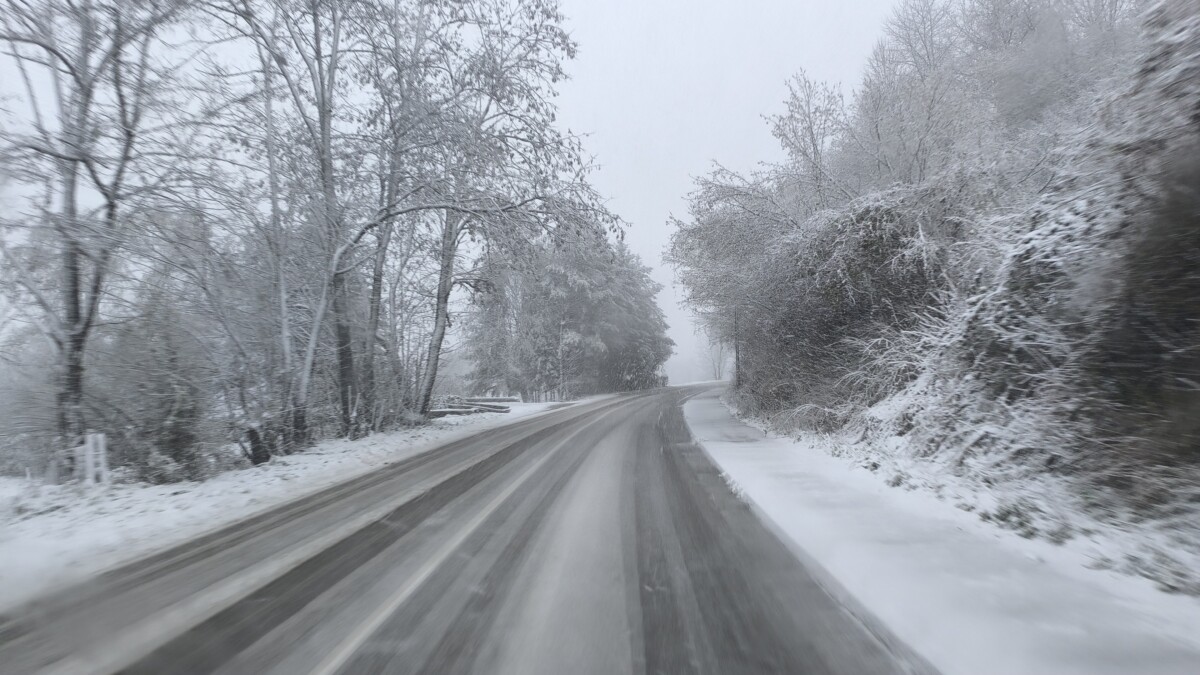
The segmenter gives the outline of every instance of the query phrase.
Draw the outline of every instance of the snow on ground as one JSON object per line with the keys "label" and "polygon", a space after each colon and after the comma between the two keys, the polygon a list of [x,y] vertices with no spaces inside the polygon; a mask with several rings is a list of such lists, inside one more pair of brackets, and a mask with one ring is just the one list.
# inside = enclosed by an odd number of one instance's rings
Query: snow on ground
{"label": "snow on ground", "polygon": [[[932,491],[961,508],[1030,538],[1044,538],[1061,544],[1056,555],[1078,557],[1086,566],[1110,568],[1129,575],[1144,577],[1168,590],[1180,590],[1200,597],[1200,484],[1147,462],[1138,478],[1137,489],[1124,493],[1102,488],[1103,478],[1083,468],[1048,471],[1048,461],[1056,456],[1021,455],[1023,449],[1055,447],[1054,437],[1039,437],[1037,429],[1050,423],[1035,410],[1012,412],[1013,418],[1005,426],[975,425],[970,436],[940,436],[917,433],[922,412],[932,406],[924,375],[903,390],[860,412],[858,420],[833,437],[833,454],[850,458],[861,466],[869,466],[907,489]],[[935,409],[945,405],[945,401],[932,404]]]}
{"label": "snow on ground", "polygon": [[712,390],[685,403],[684,412],[693,433],[733,485],[827,582],[831,590],[846,597],[849,606],[862,608],[947,675],[1040,675],[1131,673],[1200,674],[1200,600],[1163,593],[1146,580],[1099,569],[1089,569],[1078,551],[1043,540],[1030,540],[987,523],[928,492],[890,488],[882,476],[828,453],[828,443],[816,435],[800,441],[771,436],[736,419]]}
{"label": "snow on ground", "polygon": [[509,414],[493,413],[435,419],[425,426],[372,436],[356,441],[330,440],[300,454],[276,458],[262,466],[225,472],[205,481],[163,485],[125,484],[97,487],[74,485],[46,486],[15,478],[0,478],[0,610],[23,603],[43,593],[247,517],[445,443],[560,406],[556,403],[513,403]]}

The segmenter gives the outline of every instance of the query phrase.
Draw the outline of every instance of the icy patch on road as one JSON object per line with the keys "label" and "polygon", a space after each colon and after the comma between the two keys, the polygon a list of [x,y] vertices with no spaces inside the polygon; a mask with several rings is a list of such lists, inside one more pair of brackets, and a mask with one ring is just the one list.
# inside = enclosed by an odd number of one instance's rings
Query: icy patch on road
{"label": "icy patch on road", "polygon": [[494,413],[436,419],[426,425],[351,441],[341,439],[326,441],[302,453],[276,458],[261,466],[225,472],[204,481],[163,485],[125,484],[97,487],[76,485],[48,486],[17,478],[0,478],[0,611],[54,589],[84,579],[103,570],[184,541],[275,506],[353,478],[447,442],[506,424],[561,404],[550,403],[516,403],[508,414]]}
{"label": "icy patch on road", "polygon": [[845,595],[879,619],[898,637],[948,675],[1075,674],[1142,673],[1200,673],[1200,603],[1194,598],[1163,593],[1146,580],[1087,567],[1088,559],[1077,550],[997,528],[927,491],[890,488],[887,478],[855,464],[852,458],[831,456],[827,441],[816,435],[797,441],[773,436],[736,420],[713,391],[687,401],[683,410],[694,437],[755,507],[804,554],[822,568]]}

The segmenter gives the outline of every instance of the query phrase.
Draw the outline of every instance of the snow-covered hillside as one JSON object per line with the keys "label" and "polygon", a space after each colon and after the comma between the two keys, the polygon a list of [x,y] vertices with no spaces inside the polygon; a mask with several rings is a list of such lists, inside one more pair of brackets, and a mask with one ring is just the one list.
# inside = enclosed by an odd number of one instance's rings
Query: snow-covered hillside
{"label": "snow-covered hillside", "polygon": [[770,119],[788,160],[748,176],[720,170],[697,181],[689,220],[678,221],[669,256],[708,329],[736,351],[736,406],[781,431],[838,433],[842,450],[887,473],[891,481],[962,493],[962,506],[1004,527],[1048,541],[1111,538],[1106,566],[1153,580],[1166,590],[1200,595],[1200,251],[1200,7],[1191,0],[1060,2],[911,0],[898,3],[859,88],[846,95],[801,73],[788,85],[785,112]]}

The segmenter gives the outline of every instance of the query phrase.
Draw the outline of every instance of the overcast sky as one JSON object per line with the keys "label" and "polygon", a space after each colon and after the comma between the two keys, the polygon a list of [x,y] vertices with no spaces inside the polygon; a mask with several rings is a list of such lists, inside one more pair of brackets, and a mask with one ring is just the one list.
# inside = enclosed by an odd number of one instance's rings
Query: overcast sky
{"label": "overcast sky", "polygon": [[672,272],[660,260],[671,233],[665,222],[671,214],[686,218],[686,195],[691,189],[691,177],[706,173],[715,160],[732,169],[747,170],[760,161],[776,161],[782,155],[761,116],[781,111],[786,79],[801,68],[818,79],[842,83],[846,92],[856,85],[869,52],[881,34],[881,24],[896,0],[561,0],[570,30],[579,47],[578,58],[568,66],[572,79],[561,87],[561,122],[576,132],[589,134],[585,145],[601,167],[593,182],[610,200],[609,207],[631,224],[627,237],[630,247],[655,269],[655,279],[669,287],[658,297],[670,324],[677,352],[666,368],[673,383],[709,378],[699,361],[703,340],[696,336],[688,312],[678,306],[679,296],[671,286]]}

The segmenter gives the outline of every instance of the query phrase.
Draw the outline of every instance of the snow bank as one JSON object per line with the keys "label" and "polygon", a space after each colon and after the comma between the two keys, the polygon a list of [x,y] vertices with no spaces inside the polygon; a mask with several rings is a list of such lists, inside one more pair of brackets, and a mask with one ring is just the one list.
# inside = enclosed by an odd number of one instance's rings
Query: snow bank
{"label": "snow bank", "polygon": [[516,403],[508,414],[492,413],[437,419],[422,427],[371,436],[357,441],[328,440],[305,452],[275,459],[262,466],[222,473],[206,481],[165,485],[125,484],[89,488],[79,485],[45,486],[15,478],[0,479],[0,609],[6,609],[54,589],[191,538],[291,500],[296,499],[447,442],[563,405],[558,403]]}
{"label": "snow bank", "polygon": [[826,452],[828,444],[815,435],[799,441],[773,437],[734,418],[713,391],[687,401],[683,409],[692,432],[735,487],[829,581],[831,588],[881,621],[889,630],[948,675],[1081,674],[1131,673],[1200,673],[1200,600],[1159,592],[1149,581],[1086,566],[1089,561],[1078,550],[1020,536],[987,523],[931,493],[893,488],[879,475]]}

